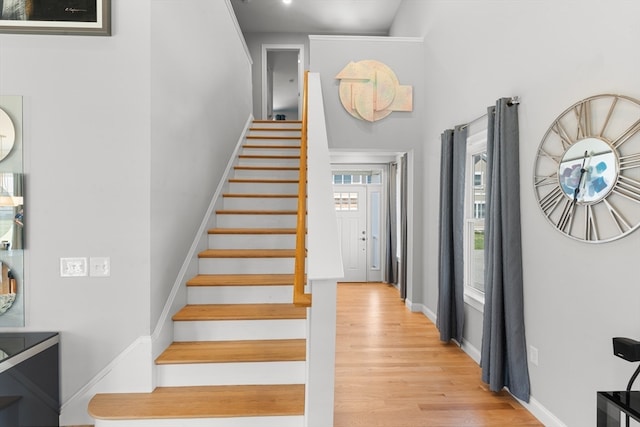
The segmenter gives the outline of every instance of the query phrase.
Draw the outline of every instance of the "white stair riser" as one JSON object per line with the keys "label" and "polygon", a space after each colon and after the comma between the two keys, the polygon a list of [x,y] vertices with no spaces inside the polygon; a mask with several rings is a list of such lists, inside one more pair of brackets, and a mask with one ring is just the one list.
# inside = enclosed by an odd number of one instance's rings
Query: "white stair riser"
{"label": "white stair riser", "polygon": [[275,320],[239,320],[217,321],[174,321],[174,341],[178,342],[193,341],[211,341],[256,340],[281,339],[301,339],[306,338],[306,319],[279,319]]}
{"label": "white stair riser", "polygon": [[249,130],[248,135],[251,136],[257,136],[278,137],[282,136],[287,137],[300,137],[302,134],[302,129],[300,124],[295,125],[291,124],[279,126],[265,126],[261,124],[259,126],[255,126]]}
{"label": "white stair riser", "polygon": [[282,286],[189,286],[187,290],[187,300],[189,304],[247,304],[270,303],[293,303],[293,285],[284,285]]}
{"label": "white stair riser", "polygon": [[278,179],[299,179],[299,170],[270,170],[256,169],[234,169],[234,178],[245,178]]}
{"label": "white stair riser", "polygon": [[199,258],[199,274],[292,274],[294,271],[294,258]]}
{"label": "white stair riser", "polygon": [[280,167],[298,167],[300,164],[300,158],[260,158],[246,157],[242,157],[238,159],[238,165],[243,166],[257,166]]}
{"label": "white stair riser", "polygon": [[297,146],[301,146],[301,140],[296,138],[297,139],[292,139],[286,138],[286,135],[283,135],[283,138],[260,138],[261,136],[265,136],[269,137],[269,135],[249,135],[252,136],[258,136],[258,138],[246,138],[244,143],[251,145],[260,145],[271,146],[278,145]]}
{"label": "white stair riser", "polygon": [[95,420],[95,427],[304,427],[304,416],[279,416],[277,417],[247,417],[237,418],[177,419],[151,419],[129,420]]}
{"label": "white stair riser", "polygon": [[[300,148],[271,148],[266,146],[261,148],[243,147],[242,154],[251,155],[263,155],[278,156],[276,155],[293,156],[291,155],[300,156]],[[258,143],[254,145],[259,145]]]}
{"label": "white stair riser", "polygon": [[296,210],[298,201],[297,198],[287,197],[262,197],[258,198],[254,197],[224,197],[223,205],[224,209],[237,210],[251,210],[255,209],[270,210]]}
{"label": "white stair riser", "polygon": [[295,362],[261,362],[227,363],[178,364],[157,366],[157,385],[164,387],[223,385],[256,385],[279,384],[303,384],[305,380],[305,362],[300,360]]}
{"label": "white stair riser", "polygon": [[224,228],[249,228],[253,227],[272,228],[295,228],[297,219],[297,215],[291,214],[281,215],[275,214],[271,215],[257,214],[218,214],[216,218],[217,227]]}
{"label": "white stair riser", "polygon": [[208,240],[208,247],[211,249],[291,249],[295,248],[295,240],[296,238],[294,234],[269,234],[259,235],[251,234],[247,235],[239,234],[210,234]]}
{"label": "white stair riser", "polygon": [[256,124],[249,129],[249,135],[256,135],[279,136],[280,134],[288,136],[299,136],[302,132],[302,124],[298,123],[284,123],[281,121],[274,121],[269,123],[262,123]]}
{"label": "white stair riser", "polygon": [[268,193],[293,194],[297,194],[298,190],[297,176],[296,178],[296,182],[292,183],[274,183],[252,182],[245,183],[231,182],[229,185],[229,192],[236,193]]}

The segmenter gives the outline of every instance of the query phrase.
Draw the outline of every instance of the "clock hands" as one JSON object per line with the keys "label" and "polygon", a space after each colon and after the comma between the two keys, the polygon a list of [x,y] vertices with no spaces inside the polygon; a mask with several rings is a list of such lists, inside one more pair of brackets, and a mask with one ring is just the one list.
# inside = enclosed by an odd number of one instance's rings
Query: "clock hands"
{"label": "clock hands", "polygon": [[[573,199],[565,205],[557,225],[558,228],[566,232],[572,227],[573,218],[578,200],[579,194],[584,187],[585,181],[583,180],[586,173],[591,159],[588,150],[585,150],[579,176],[578,182],[574,190]],[[587,156],[589,159],[589,163],[587,163]]]}
{"label": "clock hands", "polygon": [[575,205],[578,199],[578,196],[582,187],[584,186],[583,179],[587,169],[585,165],[587,158],[587,157],[591,158],[591,157],[586,149],[583,158],[582,166],[581,166],[579,178],[578,183],[574,191],[573,204]]}

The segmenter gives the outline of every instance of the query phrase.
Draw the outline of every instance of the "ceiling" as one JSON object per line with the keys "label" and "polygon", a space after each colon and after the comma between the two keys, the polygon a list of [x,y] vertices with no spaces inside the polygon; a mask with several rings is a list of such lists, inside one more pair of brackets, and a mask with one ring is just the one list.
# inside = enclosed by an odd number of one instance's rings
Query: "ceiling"
{"label": "ceiling", "polygon": [[291,4],[287,5],[280,0],[231,0],[232,5],[243,33],[264,32],[315,34],[364,35],[387,35],[394,18],[402,0],[291,0]]}

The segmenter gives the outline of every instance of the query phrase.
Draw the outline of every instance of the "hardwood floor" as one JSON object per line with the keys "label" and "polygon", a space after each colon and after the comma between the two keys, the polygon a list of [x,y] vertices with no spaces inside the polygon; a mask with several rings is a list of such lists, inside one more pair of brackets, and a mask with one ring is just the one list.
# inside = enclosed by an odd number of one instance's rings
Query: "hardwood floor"
{"label": "hardwood floor", "polygon": [[477,364],[455,345],[440,342],[437,329],[422,313],[410,313],[400,299],[396,289],[385,284],[353,284],[342,283],[338,285],[335,404],[334,427],[479,427],[506,427],[543,426],[507,392],[491,393],[481,380],[481,371]]}

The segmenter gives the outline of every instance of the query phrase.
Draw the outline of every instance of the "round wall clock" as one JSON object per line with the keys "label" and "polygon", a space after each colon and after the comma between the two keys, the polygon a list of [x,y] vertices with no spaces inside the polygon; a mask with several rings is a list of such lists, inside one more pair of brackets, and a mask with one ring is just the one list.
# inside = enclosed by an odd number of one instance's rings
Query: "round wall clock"
{"label": "round wall clock", "polygon": [[15,136],[16,136],[14,124],[9,116],[5,111],[0,108],[0,161],[4,159],[10,153],[13,148],[15,141]]}
{"label": "round wall clock", "polygon": [[568,108],[555,119],[543,137],[537,152],[534,169],[534,188],[537,201],[545,217],[559,231],[570,238],[593,243],[608,242],[628,235],[640,226],[640,101],[627,96],[604,94],[590,97],[580,101]]}

